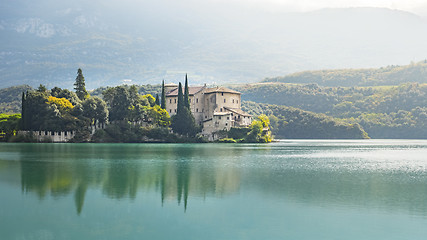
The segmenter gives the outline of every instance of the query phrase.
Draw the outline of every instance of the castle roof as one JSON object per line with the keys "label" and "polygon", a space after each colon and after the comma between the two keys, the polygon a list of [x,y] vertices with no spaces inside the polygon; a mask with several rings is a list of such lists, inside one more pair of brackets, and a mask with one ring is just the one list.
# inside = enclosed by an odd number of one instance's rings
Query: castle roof
{"label": "castle roof", "polygon": [[[189,87],[189,94],[190,96],[195,94],[201,91],[204,87],[202,86],[198,86],[194,87]],[[175,89],[166,94],[167,97],[177,96],[178,94],[178,88]]]}
{"label": "castle roof", "polygon": [[249,114],[238,108],[234,108],[224,107],[225,110],[235,113],[239,115],[244,116],[250,117],[253,116]]}
{"label": "castle roof", "polygon": [[225,87],[216,87],[212,88],[207,88],[205,92],[205,93],[209,94],[207,93],[218,93],[216,92],[223,93],[228,93],[241,94],[241,93],[230,89]]}

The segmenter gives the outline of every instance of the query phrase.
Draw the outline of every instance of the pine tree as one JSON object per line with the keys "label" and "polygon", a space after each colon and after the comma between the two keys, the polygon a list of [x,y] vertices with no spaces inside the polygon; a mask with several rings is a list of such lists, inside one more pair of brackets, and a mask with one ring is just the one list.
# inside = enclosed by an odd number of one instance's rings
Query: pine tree
{"label": "pine tree", "polygon": [[162,86],[161,101],[161,107],[162,109],[166,109],[166,101],[165,92],[164,79],[162,82]]}
{"label": "pine tree", "polygon": [[85,81],[84,77],[82,73],[82,71],[79,67],[77,74],[76,80],[74,85],[75,87],[76,93],[80,100],[82,100],[82,101],[88,98],[89,96],[88,92],[86,90],[85,85]]}
{"label": "pine tree", "polygon": [[185,80],[185,88],[184,92],[185,90],[184,95],[184,106],[188,108],[189,109],[190,109],[189,96],[189,91],[188,82],[187,75],[186,73]]}

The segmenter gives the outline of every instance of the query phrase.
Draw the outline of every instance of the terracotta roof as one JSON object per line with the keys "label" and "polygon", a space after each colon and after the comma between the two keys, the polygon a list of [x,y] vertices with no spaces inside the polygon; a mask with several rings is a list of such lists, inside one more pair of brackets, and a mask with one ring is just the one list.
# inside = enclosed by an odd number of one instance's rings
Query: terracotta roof
{"label": "terracotta roof", "polygon": [[[189,87],[189,94],[190,96],[195,94],[202,90],[205,87],[201,86],[197,86],[199,87]],[[175,89],[166,94],[166,96],[177,96],[178,94],[178,88]],[[183,90],[183,95],[184,93],[184,88]]]}
{"label": "terracotta roof", "polygon": [[222,87],[215,87],[213,88],[207,88],[205,92],[206,93],[222,92],[229,93],[242,94],[239,92],[235,91],[228,88]]}
{"label": "terracotta roof", "polygon": [[217,116],[231,115],[231,112],[213,112],[215,113],[212,115]]}
{"label": "terracotta roof", "polygon": [[249,114],[240,109],[236,108],[232,108],[224,107],[224,109],[235,113],[239,115],[251,117],[252,115]]}

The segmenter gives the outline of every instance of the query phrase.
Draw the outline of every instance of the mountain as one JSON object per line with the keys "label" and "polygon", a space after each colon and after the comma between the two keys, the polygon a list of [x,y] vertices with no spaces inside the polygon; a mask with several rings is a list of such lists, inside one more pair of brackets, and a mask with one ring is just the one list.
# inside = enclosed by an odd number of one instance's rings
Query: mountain
{"label": "mountain", "polygon": [[0,2],[0,88],[24,83],[36,87],[41,83],[50,88],[55,86],[71,88],[78,68],[82,68],[89,90],[100,86],[117,85],[124,82],[138,84],[159,84],[163,78],[168,82],[182,80],[187,72],[192,83],[212,83],[253,82],[268,76],[281,76],[297,71],[334,68],[362,68],[401,64],[426,58],[427,42],[426,21],[416,15],[401,11],[377,8],[326,9],[307,13],[272,12],[234,1],[227,2],[210,0],[203,1],[185,0],[179,1],[157,0],[87,1],[79,0],[68,2],[48,0],[31,1],[27,0],[8,0]]}
{"label": "mountain", "polygon": [[281,77],[268,78],[263,81],[265,82],[278,82],[289,83],[310,84],[314,83],[323,86],[342,87],[365,86],[397,85],[405,83],[415,82],[422,83],[427,83],[427,60],[417,63],[413,63],[409,65],[399,66],[389,66],[376,69],[342,69],[328,70],[308,71],[300,72]]}

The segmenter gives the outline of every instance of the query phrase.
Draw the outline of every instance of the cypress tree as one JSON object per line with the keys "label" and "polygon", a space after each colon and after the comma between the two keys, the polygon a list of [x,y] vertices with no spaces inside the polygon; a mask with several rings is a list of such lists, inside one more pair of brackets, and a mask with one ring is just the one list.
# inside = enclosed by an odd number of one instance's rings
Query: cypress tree
{"label": "cypress tree", "polygon": [[76,93],[80,100],[84,101],[89,95],[87,91],[86,90],[85,85],[85,81],[84,77],[82,73],[82,71],[79,67],[77,74],[76,80],[74,85],[75,87]]}
{"label": "cypress tree", "polygon": [[182,113],[184,105],[184,101],[183,97],[182,86],[181,82],[179,82],[178,92],[177,109],[177,114],[178,116],[181,112]]}
{"label": "cypress tree", "polygon": [[162,82],[162,86],[161,101],[161,107],[162,109],[166,109],[166,103],[165,92],[164,79]]}
{"label": "cypress tree", "polygon": [[185,90],[184,95],[184,106],[188,108],[189,109],[190,109],[189,96],[189,89],[188,84],[187,73],[185,76],[185,88],[184,92]]}
{"label": "cypress tree", "polygon": [[182,91],[182,85],[183,84],[179,83],[178,92],[177,113],[173,117],[171,126],[174,131],[175,132],[180,134],[189,136],[193,136],[197,133],[198,129],[193,116],[189,108],[185,106],[184,105],[184,97]]}
{"label": "cypress tree", "polygon": [[155,105],[160,105],[159,95],[157,93],[156,96],[155,100],[156,98],[155,102]]}

